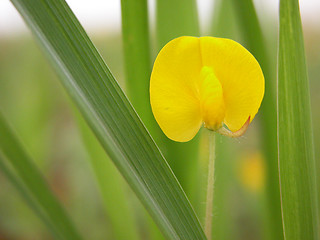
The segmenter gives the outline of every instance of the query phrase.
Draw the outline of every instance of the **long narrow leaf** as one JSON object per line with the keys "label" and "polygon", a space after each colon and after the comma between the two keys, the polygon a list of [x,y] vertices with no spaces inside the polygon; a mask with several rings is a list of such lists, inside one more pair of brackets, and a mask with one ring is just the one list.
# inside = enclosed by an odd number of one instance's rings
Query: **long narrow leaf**
{"label": "long narrow leaf", "polygon": [[145,124],[149,129],[155,122],[151,111],[151,107],[149,101],[149,85],[151,70],[150,45],[149,40],[148,17],[147,13],[148,9],[146,0],[121,0],[121,7],[123,44],[126,75],[126,83],[128,95],[130,100]]}
{"label": "long narrow leaf", "polygon": [[281,192],[283,220],[285,239],[291,240],[300,239],[319,239],[317,201],[315,183],[315,166],[310,104],[309,85],[306,66],[303,37],[298,0],[280,0],[279,54],[278,67],[278,139]]}
{"label": "long narrow leaf", "polygon": [[210,34],[215,37],[230,38],[235,40],[236,32],[236,27],[235,12],[233,6],[233,0],[216,0],[214,3],[213,9],[213,13],[211,25],[211,29]]}
{"label": "long narrow leaf", "polygon": [[[0,115],[0,153],[2,153],[10,163],[10,164],[15,171],[17,176],[16,176],[10,171],[5,162],[1,162],[0,166],[11,181],[24,196],[29,204],[41,218],[45,220],[50,229],[58,236],[58,239],[73,240],[81,239],[80,234],[79,236],[64,210],[52,193],[49,187],[36,167],[35,167],[30,158],[26,153],[17,139],[14,135],[1,114]],[[0,161],[4,161],[4,157],[0,157]],[[20,183],[23,182],[25,186]]]}
{"label": "long narrow leaf", "polygon": [[65,87],[79,108],[105,150],[143,203],[168,239],[206,239],[203,231],[183,191],[166,162],[108,68],[79,23],[65,2],[61,0],[11,0],[29,26],[47,54],[58,72]]}
{"label": "long narrow leaf", "polygon": [[195,0],[183,0],[185,1],[177,0],[156,0],[156,28],[158,49],[160,49],[169,41],[173,39],[184,35],[188,36],[198,36],[200,31],[199,30],[199,26],[197,9],[197,5]]}

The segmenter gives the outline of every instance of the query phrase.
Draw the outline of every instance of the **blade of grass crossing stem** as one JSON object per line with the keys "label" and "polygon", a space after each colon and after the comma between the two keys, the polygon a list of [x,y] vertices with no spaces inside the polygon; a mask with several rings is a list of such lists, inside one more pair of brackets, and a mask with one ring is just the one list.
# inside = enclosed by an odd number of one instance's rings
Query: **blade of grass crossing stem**
{"label": "blade of grass crossing stem", "polygon": [[[162,133],[155,120],[152,113],[149,97],[149,85],[151,70],[150,45],[148,21],[148,11],[147,0],[121,0],[122,32],[125,66],[127,92],[132,103],[144,123],[157,143],[160,134],[160,137]],[[147,214],[145,219],[149,224],[150,239],[160,239],[164,238]]]}
{"label": "blade of grass crossing stem", "polygon": [[280,193],[278,172],[277,149],[277,134],[276,109],[275,86],[275,74],[272,70],[270,63],[269,54],[268,56],[265,40],[258,19],[252,0],[233,0],[235,9],[239,20],[238,22],[240,26],[245,45],[258,60],[263,70],[265,78],[265,95],[260,110],[263,136],[262,141],[263,150],[267,160],[266,163],[266,193],[268,213],[269,231],[264,231],[269,234],[271,239],[283,239],[282,220],[281,214]]}
{"label": "blade of grass crossing stem", "polygon": [[121,0],[122,31],[126,79],[126,84],[129,98],[141,118],[149,130],[156,124],[152,113],[149,98],[149,85],[151,70],[150,45],[149,40],[148,17],[148,9],[146,0]]}
{"label": "blade of grass crossing stem", "polygon": [[[189,35],[190,36],[199,36],[199,27],[196,0],[187,0],[183,1],[179,0],[157,0],[156,5],[156,25],[157,49],[159,50],[167,43],[171,40],[177,37]],[[191,141],[184,143],[180,143],[169,140],[162,132],[159,141],[165,143],[159,147],[163,147],[165,156],[184,189],[187,195],[193,204],[195,203],[194,197],[196,190],[195,180],[198,167],[198,158],[199,134]]]}
{"label": "blade of grass crossing stem", "polygon": [[[41,208],[44,214],[41,214],[40,211],[37,211],[41,218],[46,215],[54,227],[56,232],[60,235],[59,239],[75,239],[81,239],[80,235],[77,232],[64,210],[51,191],[48,185],[40,173],[24,150],[19,142],[12,132],[2,115],[0,113],[0,150],[6,158],[19,177],[14,184],[17,185],[21,180],[24,184],[39,207],[36,207],[37,210]],[[27,202],[31,203],[30,197],[26,197]],[[13,176],[11,173],[10,175],[11,181]],[[32,204],[33,208],[36,204]],[[25,193],[25,190],[20,192]]]}
{"label": "blade of grass crossing stem", "polygon": [[[128,195],[126,191],[126,183],[104,151],[100,144],[78,112],[77,111],[76,116],[80,132],[81,132],[83,142],[87,150],[89,156],[89,160],[95,175],[100,189],[105,210],[112,227],[111,229],[113,233],[114,239],[119,240],[128,240],[126,239],[136,240],[140,239],[138,231],[138,226],[135,219],[133,210],[128,201]],[[125,225],[125,231],[123,230]]]}
{"label": "blade of grass crossing stem", "polygon": [[11,0],[25,20],[60,76],[61,81],[106,151],[127,181],[159,226],[166,238],[171,239],[206,239],[198,219],[183,191],[159,150],[146,130],[138,116],[94,46],[64,0]]}
{"label": "blade of grass crossing stem", "polygon": [[285,239],[295,240],[296,239],[319,239],[318,227],[317,202],[315,183],[315,166],[310,103],[309,86],[306,66],[303,37],[298,0],[280,0],[280,13],[278,73],[278,140],[281,192],[283,220]]}

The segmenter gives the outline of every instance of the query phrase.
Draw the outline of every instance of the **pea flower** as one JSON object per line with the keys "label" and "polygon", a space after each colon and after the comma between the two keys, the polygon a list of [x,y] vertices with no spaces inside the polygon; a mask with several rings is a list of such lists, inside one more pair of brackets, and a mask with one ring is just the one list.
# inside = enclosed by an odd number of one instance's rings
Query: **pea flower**
{"label": "pea flower", "polygon": [[233,137],[242,135],[257,113],[262,101],[264,93],[264,77],[259,64],[250,52],[234,40],[211,37],[193,37],[185,36],[174,39],[162,48],[155,61],[150,79],[150,98],[153,114],[160,127],[167,137],[175,141],[184,142],[191,140],[197,133],[202,125],[207,128],[225,135]]}

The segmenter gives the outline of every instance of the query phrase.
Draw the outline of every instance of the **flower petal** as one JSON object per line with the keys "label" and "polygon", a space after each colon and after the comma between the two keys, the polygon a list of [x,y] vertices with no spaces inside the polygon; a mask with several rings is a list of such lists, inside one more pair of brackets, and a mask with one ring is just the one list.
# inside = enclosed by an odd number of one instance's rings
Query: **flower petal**
{"label": "flower petal", "polygon": [[173,140],[181,142],[189,141],[195,136],[202,124],[201,113],[199,102],[199,93],[197,83],[200,75],[201,65],[202,67],[200,52],[199,38],[191,37],[181,37],[171,41],[161,50],[156,59],[154,64],[150,82],[150,96],[152,111],[160,127],[167,137]]}
{"label": "flower petal", "polygon": [[262,71],[258,63],[251,53],[238,43],[232,40],[212,37],[200,37],[200,43],[201,53],[203,65],[211,67],[215,73],[221,84],[223,89],[224,99],[226,107],[226,113],[224,122],[232,132],[239,130],[245,123],[250,115],[250,123],[258,111],[264,94],[264,79]]}

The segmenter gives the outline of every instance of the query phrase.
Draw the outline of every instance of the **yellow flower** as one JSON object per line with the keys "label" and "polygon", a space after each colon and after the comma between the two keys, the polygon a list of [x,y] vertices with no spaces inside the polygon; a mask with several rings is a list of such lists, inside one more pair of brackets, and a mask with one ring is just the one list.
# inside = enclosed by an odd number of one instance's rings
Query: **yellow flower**
{"label": "yellow flower", "polygon": [[[231,136],[237,136],[244,131],[257,113],[264,95],[264,79],[262,71],[256,59],[243,47],[234,40],[210,37],[197,38],[184,36],[170,41],[159,53],[154,64],[150,84],[150,97],[152,110],[156,120],[167,137],[176,141],[183,142],[191,140],[197,133],[202,125],[209,129]],[[223,128],[224,123],[229,130]]]}

